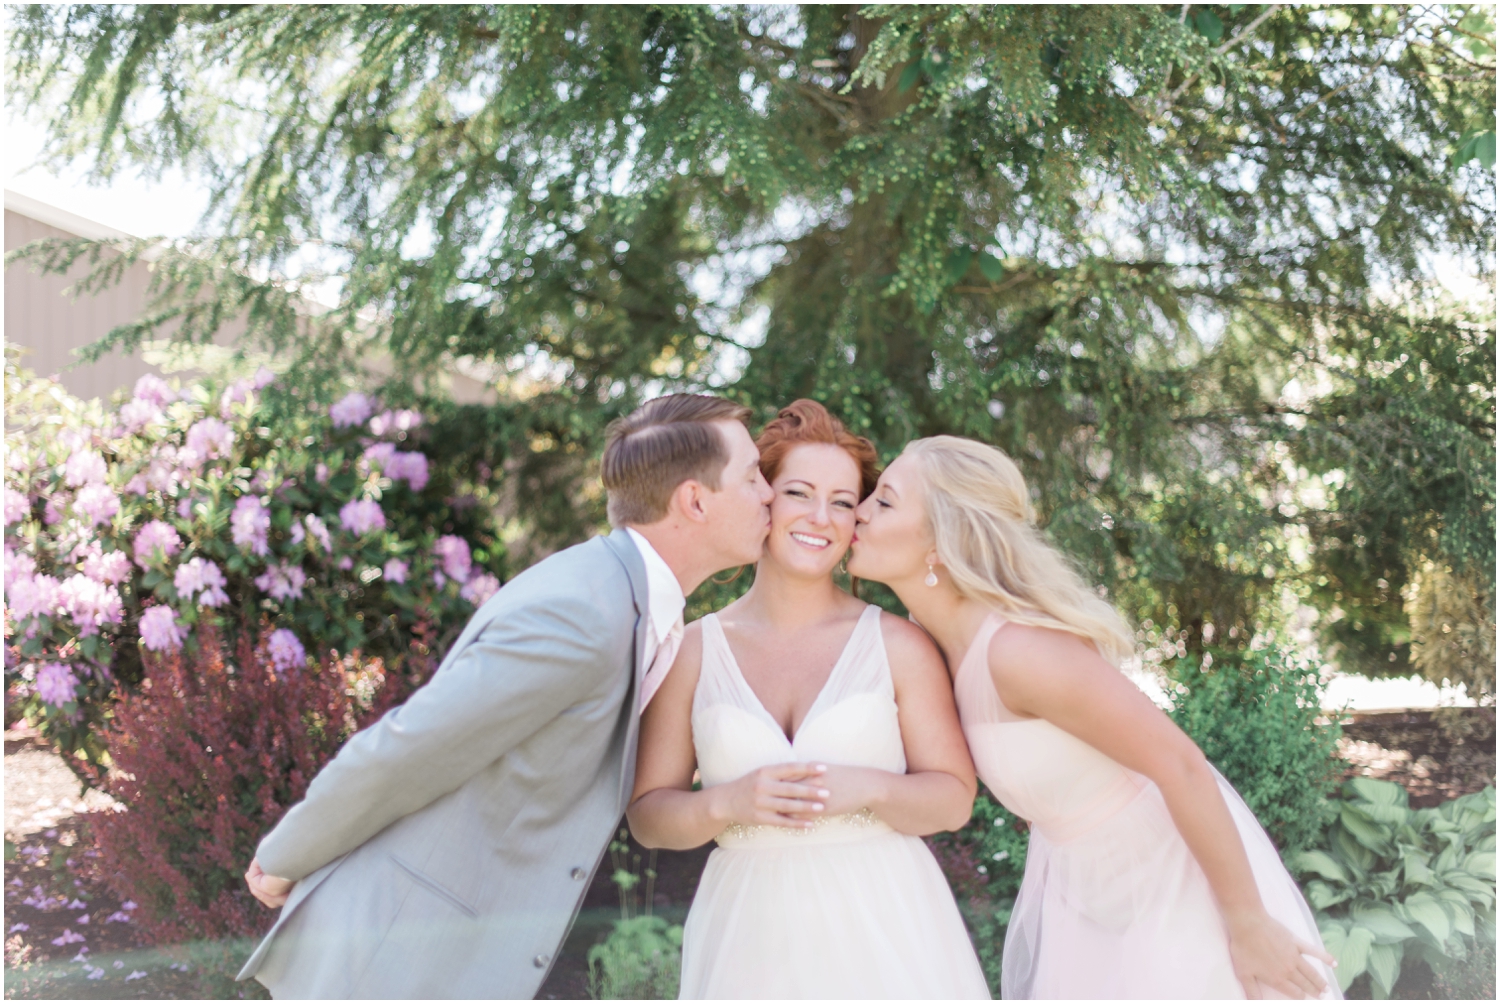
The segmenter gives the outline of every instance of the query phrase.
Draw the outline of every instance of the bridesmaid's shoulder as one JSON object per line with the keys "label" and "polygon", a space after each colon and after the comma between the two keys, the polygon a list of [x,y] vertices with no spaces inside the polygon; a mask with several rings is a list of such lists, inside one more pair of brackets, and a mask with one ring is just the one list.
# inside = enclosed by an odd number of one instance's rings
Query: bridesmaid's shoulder
{"label": "bridesmaid's shoulder", "polygon": [[1087,641],[1067,631],[1044,626],[1008,622],[995,633],[988,644],[987,660],[991,672],[1012,678],[1029,674],[1042,667],[1052,668],[1062,665],[1099,660],[1098,654]]}

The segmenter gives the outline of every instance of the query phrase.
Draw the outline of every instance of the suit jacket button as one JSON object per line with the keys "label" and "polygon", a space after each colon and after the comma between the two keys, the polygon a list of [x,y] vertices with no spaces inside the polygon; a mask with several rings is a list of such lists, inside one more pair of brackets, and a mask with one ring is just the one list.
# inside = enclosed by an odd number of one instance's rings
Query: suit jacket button
{"label": "suit jacket button", "polygon": [[587,877],[587,871],[579,867],[575,867],[570,872],[571,878],[576,881],[584,881]]}
{"label": "suit jacket button", "polygon": [[545,968],[550,961],[550,957],[546,954],[538,954],[533,960],[533,965],[537,968]]}

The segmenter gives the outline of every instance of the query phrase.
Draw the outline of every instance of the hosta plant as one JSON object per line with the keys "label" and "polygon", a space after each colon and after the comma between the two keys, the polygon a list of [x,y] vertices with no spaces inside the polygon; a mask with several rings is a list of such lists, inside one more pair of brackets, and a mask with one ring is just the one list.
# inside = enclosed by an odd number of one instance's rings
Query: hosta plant
{"label": "hosta plant", "polygon": [[1366,778],[1347,781],[1335,821],[1327,827],[1325,846],[1291,855],[1290,865],[1305,878],[1304,892],[1315,911],[1326,947],[1339,961],[1337,972],[1342,989],[1366,973],[1375,999],[1388,999],[1404,966],[1417,960],[1435,968],[1480,946],[1494,944],[1496,885],[1495,858],[1496,804],[1494,787],[1427,809],[1410,809],[1405,790],[1398,785]]}
{"label": "hosta plant", "polygon": [[464,439],[414,408],[391,407],[347,387],[325,398],[264,368],[257,373],[182,385],[149,374],[112,407],[73,399],[54,381],[34,378],[6,359],[6,459],[3,494],[7,705],[38,726],[63,752],[96,764],[104,757],[102,726],[115,696],[143,678],[142,655],[195,650],[205,628],[236,644],[241,634],[266,632],[268,657],[279,672],[302,671],[323,652],[362,653],[399,668],[417,637],[440,639],[497,589],[503,551],[492,511],[498,480],[493,469],[454,449]]}

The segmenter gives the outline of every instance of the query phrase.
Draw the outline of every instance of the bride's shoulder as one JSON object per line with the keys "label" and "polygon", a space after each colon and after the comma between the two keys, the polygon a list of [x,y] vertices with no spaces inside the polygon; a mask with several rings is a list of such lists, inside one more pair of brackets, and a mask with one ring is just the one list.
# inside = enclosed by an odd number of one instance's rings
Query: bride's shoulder
{"label": "bride's shoulder", "polygon": [[943,665],[941,655],[936,645],[925,630],[908,620],[885,611],[880,612],[880,628],[888,659],[894,667],[898,665],[915,665],[925,668],[934,666],[941,669]]}

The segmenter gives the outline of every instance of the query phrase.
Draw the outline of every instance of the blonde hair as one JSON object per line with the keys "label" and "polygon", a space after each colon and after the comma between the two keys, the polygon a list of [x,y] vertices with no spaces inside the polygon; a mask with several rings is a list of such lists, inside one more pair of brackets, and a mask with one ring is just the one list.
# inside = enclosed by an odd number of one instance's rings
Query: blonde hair
{"label": "blonde hair", "polygon": [[1038,530],[1025,479],[1015,463],[1002,450],[971,440],[948,435],[914,440],[904,450],[920,462],[927,482],[926,505],[939,557],[961,595],[994,606],[1010,621],[1062,630],[1092,642],[1106,659],[1117,665],[1134,651],[1134,636],[1118,611],[1089,587],[1067,559]]}

